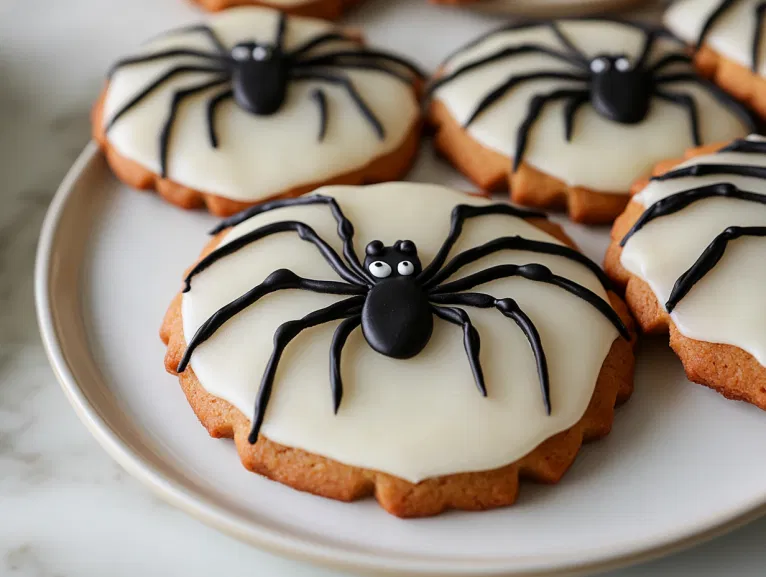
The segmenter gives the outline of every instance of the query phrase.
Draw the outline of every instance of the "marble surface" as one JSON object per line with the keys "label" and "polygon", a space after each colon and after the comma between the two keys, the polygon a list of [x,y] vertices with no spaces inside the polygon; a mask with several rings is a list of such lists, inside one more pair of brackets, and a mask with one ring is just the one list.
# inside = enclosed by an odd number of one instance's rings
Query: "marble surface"
{"label": "marble surface", "polygon": [[[188,575],[268,575],[329,577],[337,573],[273,557],[220,534],[156,499],[107,456],[76,418],[54,379],[39,341],[33,305],[32,276],[35,245],[45,209],[60,179],[88,139],[88,108],[101,86],[103,72],[114,56],[136,44],[135,36],[144,37],[162,29],[165,23],[193,21],[198,14],[178,0],[0,0],[0,228],[0,576],[53,577]],[[744,577],[766,574],[766,518],[722,538],[670,558],[612,573],[612,577],[683,575]],[[418,0],[374,0],[354,18],[395,9],[426,10]],[[416,34],[412,45],[400,48],[416,53]]]}

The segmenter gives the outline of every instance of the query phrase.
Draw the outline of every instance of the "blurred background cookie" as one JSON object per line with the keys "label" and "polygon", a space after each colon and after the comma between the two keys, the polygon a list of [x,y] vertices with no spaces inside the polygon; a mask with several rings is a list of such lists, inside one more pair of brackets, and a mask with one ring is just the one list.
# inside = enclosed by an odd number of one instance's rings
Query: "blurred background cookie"
{"label": "blurred background cookie", "polygon": [[692,146],[726,141],[747,134],[757,123],[747,108],[715,85],[697,75],[684,44],[661,30],[633,23],[603,20],[564,20],[513,25],[481,37],[449,57],[432,81],[429,119],[436,129],[435,147],[483,190],[510,188],[512,201],[535,207],[566,208],[572,220],[589,223],[610,223],[627,205],[631,183],[660,160],[677,156]]}
{"label": "blurred background cookie", "polygon": [[265,8],[234,8],[214,15],[207,24],[176,30],[150,41],[139,52],[115,63],[103,93],[93,110],[93,132],[117,177],[138,189],[156,189],[165,200],[184,208],[206,207],[212,214],[229,215],[266,199],[281,196],[296,196],[325,183],[352,184],[399,179],[409,169],[418,148],[421,120],[418,94],[422,76],[414,65],[398,56],[364,47],[358,39],[324,21],[291,16]]}
{"label": "blurred background cookie", "polygon": [[294,15],[328,19],[337,19],[348,9],[362,1],[363,0],[190,0],[211,11],[216,11],[239,6],[258,6],[272,8]]}

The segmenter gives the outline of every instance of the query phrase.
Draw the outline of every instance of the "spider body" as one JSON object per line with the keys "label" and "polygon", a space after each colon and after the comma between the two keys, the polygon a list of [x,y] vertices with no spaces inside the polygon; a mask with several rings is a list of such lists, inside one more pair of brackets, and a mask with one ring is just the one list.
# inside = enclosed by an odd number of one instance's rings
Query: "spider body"
{"label": "spider body", "polygon": [[316,104],[319,118],[317,134],[320,142],[324,141],[329,121],[327,95],[322,85],[336,86],[344,91],[363,119],[381,142],[387,137],[384,127],[345,71],[359,69],[384,73],[412,86],[423,77],[423,73],[409,61],[385,52],[369,50],[359,46],[349,49],[350,39],[339,32],[327,32],[316,35],[293,49],[287,49],[288,17],[281,12],[276,18],[276,29],[274,42],[241,41],[228,49],[212,28],[204,24],[179,31],[204,35],[213,49],[172,48],[121,60],[111,69],[110,76],[120,69],[147,62],[172,62],[181,59],[113,113],[106,124],[107,132],[127,113],[168,82],[184,74],[202,75],[199,82],[175,91],[159,138],[160,174],[164,179],[168,173],[168,152],[172,139],[172,132],[179,110],[187,99],[205,93],[210,95],[206,104],[206,122],[210,146],[216,150],[219,145],[216,118],[221,105],[232,99],[242,110],[258,116],[270,116],[278,114],[287,100],[291,86],[295,83],[311,82],[321,84],[311,94]]}
{"label": "spider body", "polygon": [[593,107],[598,113],[612,121],[624,124],[636,124],[642,122],[648,113],[653,90],[652,77],[647,69],[632,67],[627,55],[615,55],[601,54],[589,62],[590,76],[590,101]]}
{"label": "spider body", "polygon": [[[463,125],[466,130],[481,116],[521,86],[538,81],[562,81],[561,86],[549,91],[542,90],[530,99],[525,113],[517,124],[512,169],[517,170],[525,155],[530,135],[535,125],[548,106],[557,101],[563,101],[565,141],[572,141],[577,111],[587,103],[602,117],[617,123],[631,125],[642,123],[647,117],[655,100],[662,100],[682,109],[687,113],[692,142],[697,146],[702,145],[698,105],[694,94],[685,90],[683,85],[696,85],[709,93],[732,112],[749,131],[756,131],[757,121],[748,109],[715,85],[700,77],[694,72],[691,58],[681,43],[664,31],[627,23],[604,20],[604,23],[634,27],[643,34],[643,43],[639,53],[632,57],[620,52],[605,51],[589,55],[570,38],[556,21],[542,23],[536,22],[504,27],[468,46],[467,51],[490,37],[535,27],[547,28],[555,40],[555,44],[545,43],[548,36],[541,34],[541,42],[526,41],[497,48],[488,54],[482,53],[475,60],[461,63],[432,82],[429,92],[433,96],[442,88],[485,67],[501,63],[514,64],[514,60],[530,55],[547,58],[549,64],[531,70],[518,63],[519,69],[504,78],[500,76],[498,85],[487,84],[491,89],[477,101]],[[667,50],[658,57],[656,48],[660,40],[679,45],[677,50]]]}
{"label": "spider body", "polygon": [[608,319],[624,338],[630,338],[627,329],[610,305],[591,290],[565,277],[558,276],[543,264],[505,265],[490,267],[449,282],[444,282],[465,266],[500,251],[513,250],[560,256],[585,266],[605,285],[609,282],[598,266],[580,253],[564,245],[515,236],[498,238],[447,259],[461,234],[465,220],[491,215],[502,215],[520,218],[542,218],[543,214],[502,204],[480,205],[458,205],[453,209],[449,234],[426,268],[422,267],[415,244],[407,239],[386,247],[379,239],[367,244],[364,262],[359,260],[353,245],[354,228],[333,197],[316,195],[275,201],[255,207],[226,220],[212,232],[216,233],[263,213],[285,207],[314,204],[327,205],[337,223],[337,232],[343,244],[342,257],[308,225],[295,221],[273,222],[252,230],[217,248],[197,263],[186,277],[184,292],[190,291],[193,277],[240,249],[273,234],[294,233],[314,247],[343,282],[303,278],[286,269],[275,271],[261,283],[220,309],[201,325],[190,340],[177,370],[182,373],[187,367],[195,350],[229,320],[267,295],[282,290],[301,290],[347,296],[343,300],[281,325],[274,334],[274,349],[265,369],[257,396],[250,441],[255,444],[263,422],[280,360],[286,346],[304,330],[330,322],[339,322],[330,346],[330,381],[335,411],[339,409],[343,394],[341,353],[351,333],[360,327],[366,341],[376,352],[394,359],[410,359],[424,350],[432,335],[435,317],[460,328],[469,363],[477,388],[482,395],[487,396],[480,356],[481,339],[467,312],[460,306],[494,310],[515,323],[523,332],[534,354],[545,409],[550,415],[551,405],[547,361],[540,336],[533,322],[512,298],[499,298],[471,289],[493,281],[513,277],[555,286],[583,300]]}
{"label": "spider body", "polygon": [[231,76],[233,97],[239,107],[255,115],[266,116],[272,115],[279,111],[286,99],[290,78],[291,63],[280,47],[251,42],[237,44],[231,51]]}
{"label": "spider body", "polygon": [[369,291],[361,315],[361,328],[366,341],[376,352],[392,358],[404,359],[416,356],[425,348],[433,331],[433,315],[426,292],[416,278],[422,270],[415,245],[410,241],[399,241],[392,247],[384,247],[382,242],[374,241],[367,246],[365,266],[375,278],[375,283]]}

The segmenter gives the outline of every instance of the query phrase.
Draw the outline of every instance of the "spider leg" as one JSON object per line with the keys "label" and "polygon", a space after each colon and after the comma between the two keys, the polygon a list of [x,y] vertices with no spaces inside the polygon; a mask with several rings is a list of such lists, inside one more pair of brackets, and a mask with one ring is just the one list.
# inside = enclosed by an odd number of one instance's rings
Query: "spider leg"
{"label": "spider leg", "polygon": [[174,77],[186,73],[204,73],[219,74],[223,71],[219,68],[198,66],[178,66],[164,73],[135,96],[114,114],[106,126],[105,131],[108,132],[120,118],[160,86]]}
{"label": "spider leg", "polygon": [[517,56],[533,53],[542,53],[562,61],[573,65],[583,70],[587,69],[587,60],[579,56],[573,56],[545,46],[536,44],[523,44],[511,47],[507,47],[485,57],[460,67],[452,72],[442,77],[435,80],[430,86],[428,91],[431,95],[440,87],[453,81],[467,73],[489,64]]}
{"label": "spider leg", "polygon": [[521,218],[547,218],[546,213],[515,207],[511,205],[498,203],[484,206],[464,205],[458,205],[452,208],[450,230],[447,237],[435,256],[428,265],[418,276],[417,280],[424,286],[435,276],[448,257],[449,253],[461,235],[465,221],[472,218],[489,215],[503,215]]}
{"label": "spider leg", "polygon": [[473,325],[469,316],[464,310],[457,308],[432,305],[432,310],[436,316],[452,324],[462,327],[464,345],[474,379],[479,392],[486,398],[487,392],[484,379],[483,371],[480,360],[480,335]]}
{"label": "spider leg", "polygon": [[582,62],[587,63],[589,60],[585,53],[580,50],[561,30],[555,21],[550,21],[548,24],[552,31],[562,44],[572,53],[578,57]]}
{"label": "spider leg", "polygon": [[689,55],[681,53],[672,53],[664,56],[657,60],[648,70],[652,73],[656,73],[669,66],[677,63],[692,64],[693,60]]}
{"label": "spider leg", "polygon": [[588,77],[570,73],[551,71],[543,71],[513,76],[511,77],[493,90],[481,100],[464,124],[464,128],[469,127],[486,109],[490,107],[514,88],[523,83],[530,81],[542,79],[551,79],[581,81],[586,82]]}
{"label": "spider leg", "polygon": [[691,176],[698,177],[717,175],[732,175],[756,178],[766,179],[766,167],[761,166],[721,163],[723,164],[699,164],[691,165],[671,170],[661,175],[652,177],[652,180],[659,181],[664,181]]}
{"label": "spider leg", "polygon": [[766,1],[762,1],[757,4],[755,10],[756,16],[754,26],[753,37],[751,49],[751,71],[757,74],[760,62],[760,50],[762,35],[762,31],[764,20],[764,14],[766,14]]}
{"label": "spider leg", "polygon": [[287,15],[283,12],[279,12],[275,42],[275,45],[278,51],[283,51],[284,47],[286,34],[287,30]]}
{"label": "spider leg", "polygon": [[689,116],[691,135],[695,146],[700,146],[701,142],[698,119],[699,117],[696,103],[690,95],[686,94],[678,94],[657,89],[654,94],[659,98],[680,106],[686,109]]}
{"label": "spider leg", "polygon": [[364,290],[357,286],[339,282],[314,280],[303,278],[286,269],[279,269],[270,275],[260,284],[218,310],[200,326],[191,340],[177,368],[178,373],[184,372],[188,365],[195,350],[215,334],[226,322],[252,305],[266,295],[282,290],[295,289],[326,294],[349,295],[361,295]]}
{"label": "spider leg", "polygon": [[506,317],[512,319],[522,331],[530,344],[534,355],[544,403],[547,414],[551,415],[550,384],[547,360],[538,330],[531,319],[521,310],[516,301],[510,298],[497,299],[490,295],[482,293],[462,293],[458,294],[448,293],[449,294],[433,295],[432,301],[444,304],[453,304],[483,308],[496,308]]}
{"label": "spider leg", "polygon": [[262,226],[247,233],[217,248],[198,262],[186,276],[183,292],[188,292],[191,288],[191,280],[197,275],[205,270],[218,261],[255,242],[272,235],[285,232],[295,232],[301,239],[314,245],[335,272],[346,282],[357,287],[365,286],[364,280],[350,270],[332,247],[318,235],[313,228],[299,221],[279,221]]}
{"label": "spider leg", "polygon": [[413,75],[400,71],[380,63],[349,58],[343,58],[335,60],[328,60],[318,64],[307,64],[304,62],[300,62],[296,65],[296,69],[305,69],[311,66],[326,67],[339,67],[347,69],[370,70],[380,72],[394,77],[409,85],[413,83]]}
{"label": "spider leg", "polygon": [[668,313],[672,312],[678,303],[686,296],[693,286],[703,278],[721,259],[729,242],[745,236],[750,237],[766,237],[766,227],[762,226],[747,227],[731,226],[726,229],[711,242],[691,267],[681,275],[675,283],[665,307]]}
{"label": "spider leg", "polygon": [[[362,61],[373,61],[368,64],[378,63],[378,65],[383,63],[392,64],[402,67],[418,78],[424,78],[425,74],[421,69],[406,59],[387,52],[365,49],[360,50],[345,50],[328,53],[316,56],[306,60],[296,62],[296,67],[331,66],[345,66],[345,64],[340,64],[343,60],[352,59]],[[381,67],[376,69],[381,69],[394,73],[390,68]]]}
{"label": "spider leg", "polygon": [[766,141],[750,140],[746,138],[742,138],[734,141],[730,144],[719,150],[719,152],[739,152],[747,154],[766,154]]}
{"label": "spider leg", "polygon": [[336,32],[330,32],[315,37],[305,43],[287,54],[287,55],[295,61],[299,58],[313,49],[327,43],[345,41],[350,41],[350,38],[346,35]]}
{"label": "spider leg", "polygon": [[227,49],[211,27],[203,24],[204,25],[195,25],[182,28],[172,31],[168,34],[180,34],[194,32],[200,32],[209,39],[220,53],[228,53]]}
{"label": "spider leg", "polygon": [[385,140],[385,130],[381,122],[369,107],[354,86],[350,79],[344,76],[321,72],[305,71],[297,71],[293,73],[292,79],[300,81],[307,80],[312,80],[329,83],[341,86],[348,94],[359,110],[376,132],[380,140]]}
{"label": "spider leg", "polygon": [[570,98],[567,102],[564,109],[565,123],[565,139],[570,143],[573,132],[575,116],[580,107],[585,104],[590,100],[590,95],[587,91],[583,91],[581,95]]}
{"label": "spider leg", "polygon": [[512,277],[519,277],[536,282],[541,282],[559,287],[585,301],[596,309],[613,324],[623,338],[630,341],[630,335],[625,325],[610,304],[589,289],[569,279],[554,274],[550,269],[543,265],[534,263],[523,265],[500,265],[486,269],[432,289],[430,298],[447,293],[462,292],[495,280]]}
{"label": "spider leg", "polygon": [[215,128],[215,114],[219,105],[225,101],[233,97],[233,90],[229,89],[216,95],[208,102],[206,115],[209,138],[211,147],[217,150],[218,146],[218,139],[217,132]]}
{"label": "spider leg", "polygon": [[235,226],[257,215],[284,207],[298,206],[316,204],[328,204],[333,217],[338,224],[337,233],[343,244],[343,252],[349,267],[360,278],[371,286],[375,281],[362,266],[355,250],[353,242],[354,230],[353,224],[345,216],[336,200],[332,197],[320,195],[314,195],[295,198],[277,200],[256,205],[222,221],[211,232],[214,236],[227,228]]}
{"label": "spider leg", "polygon": [[[563,98],[567,98],[578,103],[582,99],[588,99],[589,95],[588,91],[581,90],[561,89],[544,94],[535,95],[530,102],[527,114],[517,131],[516,146],[513,163],[513,172],[517,171],[525,152],[530,131],[543,109],[549,102]],[[571,134],[571,120],[567,111],[565,112],[567,121],[566,129],[567,139],[568,141]]]}
{"label": "spider leg", "polygon": [[726,11],[735,4],[739,0],[723,0],[708,17],[699,33],[697,43],[698,48],[702,45],[707,36],[707,35],[718,20],[723,14]]}
{"label": "spider leg", "polygon": [[510,237],[501,237],[490,241],[482,245],[467,250],[458,254],[452,259],[427,282],[422,285],[427,290],[443,281],[465,266],[487,256],[503,250],[523,251],[560,256],[583,265],[595,275],[606,289],[610,289],[612,285],[610,280],[598,265],[580,252],[565,245],[550,242],[528,239],[517,235]]}
{"label": "spider leg", "polygon": [[340,323],[333,336],[330,354],[330,375],[334,412],[337,414],[342,401],[343,391],[343,385],[341,371],[341,354],[349,336],[361,323],[361,315],[356,315],[346,319]]}
{"label": "spider leg", "polygon": [[118,69],[135,64],[151,62],[167,58],[182,57],[186,56],[202,58],[210,60],[214,60],[222,64],[225,62],[225,58],[216,53],[210,53],[198,50],[188,49],[170,49],[140,56],[132,57],[119,60],[111,67],[108,73],[108,78],[112,77]]}
{"label": "spider leg", "polygon": [[321,88],[313,91],[312,93],[312,97],[317,104],[319,110],[320,120],[320,128],[318,138],[319,142],[323,141],[326,135],[328,119],[327,104],[327,100],[326,93]]}
{"label": "spider leg", "polygon": [[718,183],[682,191],[658,200],[646,209],[619,243],[623,248],[628,240],[648,223],[657,218],[675,213],[700,200],[713,197],[733,198],[755,203],[766,204],[766,195],[742,190],[730,183]]}
{"label": "spider leg", "polygon": [[167,160],[171,131],[181,103],[187,98],[199,93],[218,86],[226,82],[226,79],[218,79],[188,88],[176,91],[173,95],[171,103],[170,110],[160,135],[160,173],[163,179],[167,177]]}
{"label": "spider leg", "polygon": [[643,47],[639,57],[633,67],[635,69],[643,69],[655,44],[657,36],[657,31],[651,30],[646,32]]}
{"label": "spider leg", "polygon": [[260,387],[257,394],[251,431],[248,439],[251,445],[256,443],[264,419],[267,406],[271,396],[274,380],[280,359],[287,345],[303,331],[316,326],[351,316],[359,316],[361,302],[364,297],[355,297],[334,304],[309,314],[299,320],[290,321],[283,324],[276,330],[274,337],[274,348],[263,375]]}
{"label": "spider leg", "polygon": [[716,85],[709,81],[700,77],[693,73],[678,73],[676,74],[670,74],[660,75],[655,78],[655,85],[660,86],[677,82],[690,82],[698,85],[710,93],[718,102],[734,111],[734,112],[747,127],[750,132],[758,132],[758,121],[754,115],[747,108]]}

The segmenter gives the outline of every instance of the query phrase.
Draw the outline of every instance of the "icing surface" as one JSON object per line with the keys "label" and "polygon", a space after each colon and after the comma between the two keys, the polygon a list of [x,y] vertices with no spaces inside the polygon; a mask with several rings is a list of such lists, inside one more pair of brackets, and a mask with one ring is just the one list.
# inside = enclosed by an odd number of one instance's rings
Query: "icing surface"
{"label": "icing surface", "polygon": [[[221,103],[216,112],[217,149],[211,146],[208,137],[207,104],[220,90],[220,86],[187,97],[178,111],[169,146],[167,175],[171,180],[198,190],[241,201],[256,201],[296,187],[328,179],[363,167],[373,160],[395,150],[410,133],[419,116],[419,105],[409,85],[383,71],[343,68],[332,68],[338,74],[346,75],[386,130],[382,140],[342,86],[311,80],[290,83],[286,100],[278,112],[270,116],[257,116],[242,109],[231,99]],[[160,138],[175,91],[197,85],[216,77],[209,73],[189,72],[170,79],[124,115],[107,133],[108,140],[120,154],[157,173],[161,173]],[[104,120],[107,124],[115,113],[150,84],[172,68],[180,65],[207,66],[211,61],[194,56],[178,56],[119,68],[110,80],[104,107]],[[227,10],[210,17],[209,24],[228,49],[241,42],[274,42],[279,12],[263,8],[247,7]],[[169,49],[215,50],[211,40],[201,32],[188,30],[175,32],[148,42],[136,56]],[[284,48],[291,50],[320,35],[338,29],[323,21],[289,17]],[[308,55],[316,56],[340,49],[359,48],[350,40],[323,44]],[[322,139],[318,138],[324,120],[314,94],[319,87],[326,93],[327,122]]]}
{"label": "icing surface", "polygon": [[[570,143],[566,138],[566,102],[560,99],[547,103],[530,132],[523,160],[572,186],[581,186],[602,192],[627,193],[633,180],[663,159],[676,156],[695,144],[692,136],[689,113],[686,108],[653,96],[645,119],[635,124],[623,124],[607,119],[586,102],[576,113]],[[484,65],[437,89],[434,96],[445,105],[458,122],[465,124],[480,101],[511,76],[544,71],[581,74],[582,70],[575,65],[542,53],[527,53]],[[529,111],[531,101],[535,96],[561,89],[581,89],[584,82],[548,78],[532,80],[516,86],[471,123],[467,132],[478,142],[510,158],[516,150],[518,129]],[[559,30],[588,59],[601,55],[626,56],[629,63],[634,64],[641,54],[646,37],[645,31],[633,25],[605,20],[558,21]],[[666,92],[691,95],[696,102],[699,121],[699,135],[702,143],[721,142],[745,135],[748,130],[730,108],[720,102],[706,89],[693,82],[683,81],[662,85]],[[524,44],[535,44],[565,52],[567,47],[544,22],[536,25],[493,33],[455,54],[444,65],[443,71],[446,75],[466,64],[477,61],[499,50]],[[646,64],[651,65],[667,54],[684,52],[684,45],[664,35],[657,40]],[[679,62],[662,68],[661,74],[691,73],[691,64]]]}
{"label": "icing surface", "polygon": [[[754,35],[757,23],[757,10],[760,0],[737,0],[715,21],[706,36],[704,42],[721,55],[748,68],[752,68]],[[690,44],[696,44],[706,22],[719,6],[723,4],[724,0],[677,0],[667,10],[663,19],[666,26],[682,39]],[[757,73],[762,76],[766,75],[766,44],[762,40],[757,48],[758,60]],[[761,23],[760,27],[762,31],[765,25]]]}
{"label": "icing surface", "polygon": [[[689,292],[673,309],[671,317],[682,334],[693,339],[736,346],[753,355],[761,364],[766,366],[766,304],[760,297],[766,278],[766,268],[763,264],[766,253],[766,239],[745,237],[730,241],[721,259]],[[678,212],[651,221],[626,242],[620,262],[629,271],[647,282],[661,303],[666,303],[677,279],[692,266],[715,237],[731,226],[766,226],[766,205],[732,198],[708,198],[694,203]],[[705,176],[687,176],[676,179],[652,182],[633,199],[646,207],[672,194],[697,187],[725,182],[744,190],[762,195],[766,194],[766,179],[735,175],[709,175]],[[749,166],[766,167],[766,155],[757,153],[721,152],[695,158],[683,163],[680,167],[704,164],[735,164]],[[750,140],[765,142],[764,137],[750,137]]]}
{"label": "icing surface", "polygon": [[[262,433],[271,440],[357,466],[383,471],[413,482],[441,475],[498,468],[521,458],[546,439],[578,422],[588,405],[603,361],[619,332],[596,308],[560,288],[515,277],[487,283],[476,289],[498,298],[512,297],[537,326],[548,359],[552,411],[549,417],[541,400],[539,376],[530,344],[516,324],[496,310],[465,307],[481,337],[481,356],[488,397],[478,394],[464,346],[462,329],[435,317],[432,339],[418,355],[406,361],[389,358],[373,351],[358,329],[350,335],[342,356],[344,395],[338,415],[334,415],[329,372],[329,354],[333,334],[339,323],[329,323],[302,333],[287,347],[279,366]],[[289,290],[270,294],[228,322],[192,355],[191,365],[204,388],[251,416],[256,393],[273,346],[273,335],[278,325],[348,297]],[[396,183],[367,187],[327,187],[317,192],[334,197],[356,229],[355,248],[362,255],[368,242],[379,239],[388,247],[401,238],[414,241],[424,268],[431,261],[449,232],[451,211],[456,204],[483,205],[489,202],[434,185]],[[312,245],[289,233],[268,237],[236,252],[194,277],[192,290],[184,294],[182,306],[184,334],[188,343],[198,328],[212,313],[257,285],[276,269],[288,267],[302,277],[324,280],[340,280]],[[458,270],[451,281],[494,265],[539,263],[605,298],[606,294],[596,275],[583,265],[560,256],[504,250]],[[342,249],[336,222],[325,205],[304,205],[284,208],[261,214],[233,228],[222,241],[227,243],[262,225],[283,220],[299,220],[309,225],[339,253]],[[532,240],[558,241],[521,219],[504,214],[466,220],[464,231],[450,255],[500,237],[519,234]]]}

